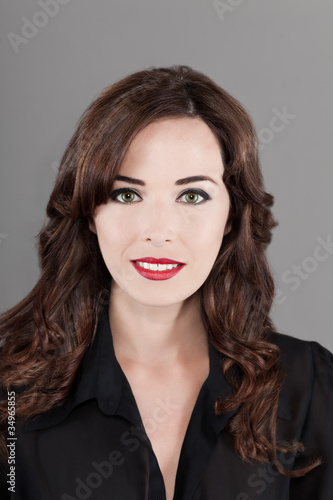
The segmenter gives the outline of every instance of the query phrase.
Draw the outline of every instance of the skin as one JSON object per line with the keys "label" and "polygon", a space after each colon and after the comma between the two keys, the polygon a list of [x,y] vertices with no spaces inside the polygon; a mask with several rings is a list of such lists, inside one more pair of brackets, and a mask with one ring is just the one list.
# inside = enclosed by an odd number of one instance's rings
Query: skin
{"label": "skin", "polygon": [[[164,482],[167,500],[173,499],[176,475],[181,448],[192,412],[200,390],[209,373],[208,337],[200,316],[199,289],[210,273],[224,236],[231,229],[227,225],[229,209],[229,195],[222,180],[223,166],[219,144],[208,126],[199,118],[174,118],[152,123],[138,133],[130,145],[118,174],[143,181],[145,185],[134,184],[123,180],[116,180],[113,189],[126,188],[127,193],[112,195],[109,202],[97,207],[89,228],[96,233],[103,258],[112,276],[109,316],[116,357],[129,382],[145,428],[157,458]],[[144,257],[166,258],[187,264],[176,275],[167,280],[153,281],[140,275],[130,262]],[[183,184],[176,184],[179,179],[202,175],[211,179]],[[208,194],[208,201],[194,193],[194,188]]]}
{"label": "skin", "polygon": [[[182,360],[195,359],[197,353],[204,349],[208,353],[206,335],[201,319],[197,292],[208,276],[216,258],[224,236],[231,228],[226,226],[229,210],[229,196],[222,179],[224,168],[219,144],[211,130],[200,118],[185,118],[164,119],[150,124],[138,133],[131,143],[120,168],[119,175],[141,180],[145,186],[119,180],[115,180],[114,189],[128,188],[138,194],[126,194],[97,207],[89,228],[97,234],[100,248],[107,267],[113,277],[109,313],[116,354],[119,358],[141,362],[147,366],[169,367]],[[154,281],[143,278],[134,268],[130,260],[145,257],[168,258],[187,264],[177,275],[168,280]],[[179,185],[175,184],[177,180],[193,176],[205,176],[211,179]],[[206,200],[188,193],[192,188],[206,192],[210,199]],[[133,200],[125,204],[126,197]]]}

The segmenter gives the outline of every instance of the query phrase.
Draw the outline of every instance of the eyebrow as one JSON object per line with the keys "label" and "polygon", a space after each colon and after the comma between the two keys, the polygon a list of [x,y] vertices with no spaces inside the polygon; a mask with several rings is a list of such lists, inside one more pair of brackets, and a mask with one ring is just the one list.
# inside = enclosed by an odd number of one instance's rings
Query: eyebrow
{"label": "eyebrow", "polygon": [[128,183],[135,184],[143,186],[145,186],[145,183],[141,180],[133,178],[127,176],[117,175],[115,179],[116,180],[123,181]]}
{"label": "eyebrow", "polygon": [[207,180],[214,183],[214,184],[218,184],[211,178],[212,177],[199,175],[197,176],[193,176],[177,180],[175,183],[177,185],[181,185],[190,183],[194,182],[203,181],[207,181]]}
{"label": "eyebrow", "polygon": [[[194,182],[205,181],[209,181],[215,184],[217,184],[211,177],[207,176],[197,175],[199,176],[193,176],[180,179],[175,182],[175,185],[181,185],[188,184]],[[145,186],[145,185],[144,181],[126,176],[118,175],[117,177],[116,175],[116,180],[123,181],[129,183],[138,185]]]}

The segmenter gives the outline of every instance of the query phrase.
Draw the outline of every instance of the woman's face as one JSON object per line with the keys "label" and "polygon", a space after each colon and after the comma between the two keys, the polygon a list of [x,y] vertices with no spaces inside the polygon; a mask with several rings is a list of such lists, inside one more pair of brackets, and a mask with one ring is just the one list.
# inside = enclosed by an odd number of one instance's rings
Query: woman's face
{"label": "woman's face", "polygon": [[151,123],[137,134],[126,153],[108,202],[96,208],[89,228],[96,233],[105,263],[112,277],[112,292],[124,294],[129,300],[152,306],[166,306],[182,302],[196,292],[205,281],[211,270],[221,245],[223,236],[230,228],[225,228],[229,210],[229,199],[227,190],[222,180],[223,166],[219,144],[209,127],[200,118],[174,118]]}

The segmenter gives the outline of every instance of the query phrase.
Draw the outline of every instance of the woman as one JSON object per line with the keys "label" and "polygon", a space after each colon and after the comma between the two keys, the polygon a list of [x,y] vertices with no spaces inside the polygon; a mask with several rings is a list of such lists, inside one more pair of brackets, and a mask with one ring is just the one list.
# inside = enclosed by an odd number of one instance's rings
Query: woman
{"label": "woman", "polygon": [[332,435],[333,356],[317,343],[298,340],[276,332],[269,315],[274,294],[274,284],[265,254],[275,222],[271,210],[273,197],[265,192],[259,167],[257,141],[251,120],[240,104],[206,76],[183,65],[138,72],[105,89],[86,111],[65,153],[47,209],[48,221],[40,234],[41,278],[25,300],[1,316],[1,417],[4,439],[3,497],[32,500],[75,499],[270,499],[331,499],[333,494]]}

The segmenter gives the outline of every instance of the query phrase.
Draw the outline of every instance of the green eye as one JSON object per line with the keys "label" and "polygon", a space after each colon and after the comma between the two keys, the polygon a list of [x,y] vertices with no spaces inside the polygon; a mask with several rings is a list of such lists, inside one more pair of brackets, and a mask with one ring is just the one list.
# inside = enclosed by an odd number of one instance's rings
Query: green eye
{"label": "green eye", "polygon": [[133,190],[130,188],[119,188],[121,189],[117,189],[111,193],[110,198],[114,201],[120,203],[126,204],[130,204],[138,202],[142,200],[141,196]]}
{"label": "green eye", "polygon": [[121,193],[120,197],[123,202],[128,203],[133,202],[135,198],[135,194],[134,193],[130,191],[126,191],[126,192]]}
{"label": "green eye", "polygon": [[184,197],[187,203],[189,203],[193,204],[198,202],[200,196],[196,193],[192,192],[189,192],[185,194]]}
{"label": "green eye", "polygon": [[211,199],[209,195],[204,191],[200,189],[192,189],[184,192],[178,197],[177,201],[187,204],[189,204],[198,205],[206,202],[206,201]]}

